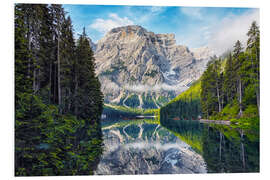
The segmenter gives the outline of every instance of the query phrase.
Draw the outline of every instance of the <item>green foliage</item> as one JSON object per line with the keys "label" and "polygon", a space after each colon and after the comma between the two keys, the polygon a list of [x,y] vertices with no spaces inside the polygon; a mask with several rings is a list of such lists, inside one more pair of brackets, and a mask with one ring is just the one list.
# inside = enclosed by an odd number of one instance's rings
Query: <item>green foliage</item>
{"label": "green foliage", "polygon": [[[241,138],[240,134],[238,130],[230,127],[219,125],[213,125],[213,127],[204,128],[203,133],[202,143],[203,157],[207,164],[207,169],[209,173],[230,173],[253,172],[259,172],[259,143],[256,141],[252,141],[247,138]],[[243,153],[244,155],[244,161],[243,161]]]}
{"label": "green foliage", "polygon": [[23,16],[24,15],[22,11],[20,6],[15,6],[15,49],[19,50],[15,51],[15,100],[17,103],[18,99],[18,95],[22,92],[30,92],[32,91],[31,86],[32,81],[28,76],[28,62],[30,57],[30,53],[27,48],[28,41],[27,40],[24,35],[25,35],[27,31],[27,27],[24,23]]}
{"label": "green foliage", "polygon": [[[224,71],[220,71],[221,67],[220,60],[218,59],[212,61],[208,66],[202,77],[202,88],[201,95],[202,111],[205,118],[217,120],[230,120],[236,128],[240,128],[250,137],[258,140],[259,124],[259,109],[260,105],[259,88],[259,33],[259,29],[255,22],[253,22],[247,34],[249,36],[245,52],[239,40],[235,43],[233,53],[227,56]],[[221,104],[221,109],[217,108],[219,104]]]}
{"label": "green foliage", "polygon": [[236,104],[233,105],[229,104],[225,106],[221,113],[220,112],[221,117],[217,118],[220,119],[222,116],[223,120],[229,120],[237,116],[239,112],[239,106]]}
{"label": "green foliage", "polygon": [[138,107],[140,105],[140,101],[139,100],[138,95],[134,94],[130,96],[129,96],[125,102],[126,105],[133,108]]}
{"label": "green foliage", "polygon": [[104,105],[103,115],[104,113],[107,117],[105,118],[112,120],[110,119],[114,119],[117,121],[122,118],[134,118],[137,116],[142,115],[149,116],[153,116],[153,115],[157,117],[159,116],[159,109],[145,109],[133,108],[129,108],[124,106],[108,105]]}
{"label": "green foliage", "polygon": [[175,118],[179,120],[189,119],[187,120],[193,119],[197,119],[198,115],[200,115],[201,111],[200,99],[200,92],[201,82],[199,81],[195,83],[186,91],[185,91],[172,100],[166,105],[161,108],[160,111],[160,122],[166,126],[166,124],[174,118]]}
{"label": "green foliage", "polygon": [[[84,32],[78,40],[76,49],[76,53],[75,72],[74,74],[75,78],[75,89],[76,89],[74,93],[75,97],[74,102],[74,113],[80,118],[85,119],[89,119],[91,122],[88,123],[94,123],[95,119],[99,119],[100,114],[102,113],[103,101],[103,96],[100,90],[101,85],[98,79],[95,74],[95,64],[92,50],[91,50],[88,38]],[[89,117],[94,118],[90,120]]]}
{"label": "green foliage", "polygon": [[167,97],[163,96],[159,96],[156,102],[160,105],[164,105],[169,102],[169,99]]}
{"label": "green foliage", "polygon": [[214,58],[208,65],[207,69],[203,74],[201,80],[201,104],[202,108],[203,116],[207,118],[213,114],[219,113],[222,107],[222,99],[224,96],[223,87],[223,83],[224,79],[223,78],[223,74],[221,71],[221,62],[223,62],[219,59],[216,60]]}
{"label": "green foliage", "polygon": [[90,47],[88,38],[85,33],[80,37],[76,47],[74,40],[71,19],[65,17],[65,13],[61,5],[31,4],[16,4],[15,7],[15,176],[67,175],[85,175],[92,174],[96,168],[102,153],[102,138],[100,118],[102,112],[103,98],[100,89],[100,84],[95,74],[93,53]]}
{"label": "green foliage", "polygon": [[143,93],[142,96],[143,104],[142,108],[147,109],[154,109],[158,107],[156,106],[154,101],[152,95],[148,93]]}
{"label": "green foliage", "polygon": [[[209,63],[198,84],[194,85],[171,101],[165,106],[160,109],[160,123],[174,133],[178,137],[189,144],[195,149],[202,154],[207,164],[208,172],[259,172],[259,114],[260,100],[259,59],[260,55],[259,38],[260,35],[258,26],[253,22],[247,35],[249,36],[245,51],[239,41],[235,42],[233,53],[229,53],[224,59],[213,57]],[[184,119],[190,119],[195,118],[201,114],[205,118],[212,120],[230,120],[231,126],[217,125],[209,124],[202,129],[198,128],[192,131],[192,124],[185,125]],[[201,136],[204,138],[195,138]]]}
{"label": "green foliage", "polygon": [[106,119],[109,119],[111,121],[115,120],[116,121],[123,118],[134,118],[136,116],[140,115],[143,111],[141,109],[129,108],[128,108],[124,106],[106,105],[104,105],[103,112],[104,115],[106,115],[106,117],[104,121],[106,121]]}
{"label": "green foliage", "polygon": [[201,154],[203,153],[202,148],[202,137],[203,125],[195,121],[189,120],[176,121],[171,119],[171,120],[161,124],[161,125],[165,127],[177,137],[183,141],[188,144],[197,152]]}
{"label": "green foliage", "polygon": [[177,101],[186,99],[188,98],[192,100],[195,99],[199,99],[200,97],[201,85],[201,81],[199,80],[192,84],[192,85],[189,89],[183,92],[168,103],[169,104],[173,103]]}
{"label": "green foliage", "polygon": [[[214,136],[209,136],[209,132],[207,137],[204,141],[203,150],[209,172],[255,172],[259,171],[259,109],[260,103],[259,98],[259,30],[254,21],[248,33],[249,38],[247,44],[247,48],[245,52],[239,40],[236,42],[234,48],[233,53],[227,56],[224,71],[220,71],[222,65],[218,64],[220,60],[216,59],[212,63],[208,65],[207,69],[204,73],[202,79],[202,88],[201,97],[202,109],[204,117],[215,120],[230,120],[231,124],[230,127],[213,125],[218,131],[214,130]],[[219,110],[217,107],[220,102],[222,107]],[[219,66],[214,66],[215,62]],[[230,141],[234,142],[231,145]]]}

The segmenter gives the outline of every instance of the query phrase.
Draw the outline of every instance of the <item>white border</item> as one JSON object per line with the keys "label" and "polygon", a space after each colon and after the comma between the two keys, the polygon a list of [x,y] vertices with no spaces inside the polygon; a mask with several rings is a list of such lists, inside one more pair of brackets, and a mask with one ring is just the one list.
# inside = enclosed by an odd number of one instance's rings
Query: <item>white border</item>
{"label": "white border", "polygon": [[14,3],[48,3],[71,4],[105,4],[109,5],[113,4],[118,5],[148,5],[171,6],[192,6],[215,7],[249,7],[260,8],[261,40],[261,155],[261,164],[260,173],[238,174],[228,174],[184,175],[141,175],[129,176],[125,175],[117,176],[84,176],[39,177],[31,177],[33,178],[22,177],[19,179],[55,179],[59,180],[64,179],[87,179],[91,178],[98,179],[108,178],[113,179],[120,179],[157,178],[194,179],[228,179],[235,178],[255,179],[259,178],[262,179],[266,178],[269,170],[269,135],[270,119],[268,109],[270,100],[269,96],[270,90],[269,86],[270,82],[269,65],[270,61],[269,50],[270,31],[269,26],[270,9],[267,0],[165,0],[86,0],[42,0],[37,1],[29,0],[20,0],[12,1],[6,0],[0,5],[1,11],[1,41],[1,71],[1,91],[0,95],[1,105],[1,123],[0,128],[1,136],[1,164],[0,168],[1,172],[1,179],[15,179],[14,174],[14,160],[13,156],[14,148],[14,96],[14,59],[13,32],[14,10],[13,12]]}
{"label": "white border", "polygon": [[113,5],[111,4],[118,5],[148,5],[169,6],[197,6],[218,7],[259,7],[259,5],[262,0],[255,0],[257,1],[251,0],[165,0],[167,1],[161,0],[78,0],[74,1],[62,0],[46,0],[45,2],[41,0],[15,0],[15,2],[20,3],[18,2],[31,3],[50,3],[69,4],[100,4]]}

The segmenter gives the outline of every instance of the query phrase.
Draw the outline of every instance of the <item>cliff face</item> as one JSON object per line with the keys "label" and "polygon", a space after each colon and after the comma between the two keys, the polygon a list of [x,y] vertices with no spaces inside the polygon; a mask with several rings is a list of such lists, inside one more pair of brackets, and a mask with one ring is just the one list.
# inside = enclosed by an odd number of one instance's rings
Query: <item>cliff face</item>
{"label": "cliff face", "polygon": [[[139,26],[126,26],[124,27],[114,28],[99,40],[95,48],[96,67],[96,72],[102,85],[102,90],[105,96],[105,102],[110,103],[114,103],[126,106],[150,108],[157,108],[187,88],[189,84],[200,77],[211,54],[210,49],[198,49],[192,52],[186,46],[176,45],[174,34],[155,34]],[[125,103],[127,101],[132,103]],[[140,103],[133,103],[134,101]]]}

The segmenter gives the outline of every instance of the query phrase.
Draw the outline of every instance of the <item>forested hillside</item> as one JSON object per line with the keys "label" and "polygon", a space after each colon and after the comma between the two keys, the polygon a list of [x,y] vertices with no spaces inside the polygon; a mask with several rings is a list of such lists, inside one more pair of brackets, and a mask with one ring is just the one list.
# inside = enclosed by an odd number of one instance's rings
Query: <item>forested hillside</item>
{"label": "forested hillside", "polygon": [[15,41],[15,176],[65,175],[83,175],[93,174],[99,161],[102,150],[102,137],[100,119],[103,107],[103,96],[100,90],[100,84],[95,74],[95,60],[85,31],[81,34],[76,42],[73,36],[72,22],[69,16],[68,18],[61,5],[31,4],[15,4]]}
{"label": "forested hillside", "polygon": [[207,70],[204,73],[201,80],[201,99],[202,113],[204,118],[218,120],[229,120],[245,131],[258,136],[259,128],[260,95],[260,63],[259,65],[260,57],[260,32],[256,22],[253,22],[248,31],[248,38],[245,50],[243,46],[238,40],[235,44],[232,53],[229,54],[224,69],[221,64],[222,64],[220,59],[216,59],[209,63]]}
{"label": "forested hillside", "polygon": [[103,122],[109,122],[123,120],[132,119],[136,119],[137,116],[155,116],[156,119],[158,119],[159,115],[159,109],[146,109],[132,108],[121,106],[112,105],[108,104],[105,104],[104,107],[103,111],[104,119],[103,117]]}
{"label": "forested hillside", "polygon": [[166,105],[160,109],[161,123],[167,126],[172,120],[197,119],[199,115],[206,119],[219,120],[229,120],[233,124],[231,125],[241,129],[241,136],[243,136],[244,130],[246,135],[252,138],[258,139],[259,133],[259,121],[260,99],[260,32],[256,22],[254,21],[251,25],[247,33],[248,39],[245,49],[239,40],[235,44],[232,52],[227,53],[227,55],[219,58],[217,57],[212,57],[212,60],[208,62],[206,71],[203,74],[199,81],[191,86],[188,90],[178,96]]}
{"label": "forested hillside", "polygon": [[165,106],[164,106],[160,109],[161,123],[162,123],[166,124],[168,119],[173,118],[176,120],[182,120],[197,119],[201,112],[200,97],[201,85],[201,81],[199,80],[193,84],[188,90],[182,93],[175,98],[171,101]]}

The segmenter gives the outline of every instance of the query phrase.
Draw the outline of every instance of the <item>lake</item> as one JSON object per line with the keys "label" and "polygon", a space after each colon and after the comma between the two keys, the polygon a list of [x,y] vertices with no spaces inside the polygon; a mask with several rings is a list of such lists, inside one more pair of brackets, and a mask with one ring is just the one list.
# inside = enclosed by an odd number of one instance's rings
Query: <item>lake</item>
{"label": "lake", "polygon": [[104,151],[95,174],[102,175],[139,174],[174,174],[207,173],[259,172],[259,142],[250,140],[244,137],[242,139],[238,137],[238,132],[224,125],[216,125],[202,124],[197,121],[190,120],[182,121],[176,121],[172,120],[164,126],[160,124],[158,120],[150,119],[145,119],[141,120],[123,120],[103,123],[102,127],[104,143]]}

